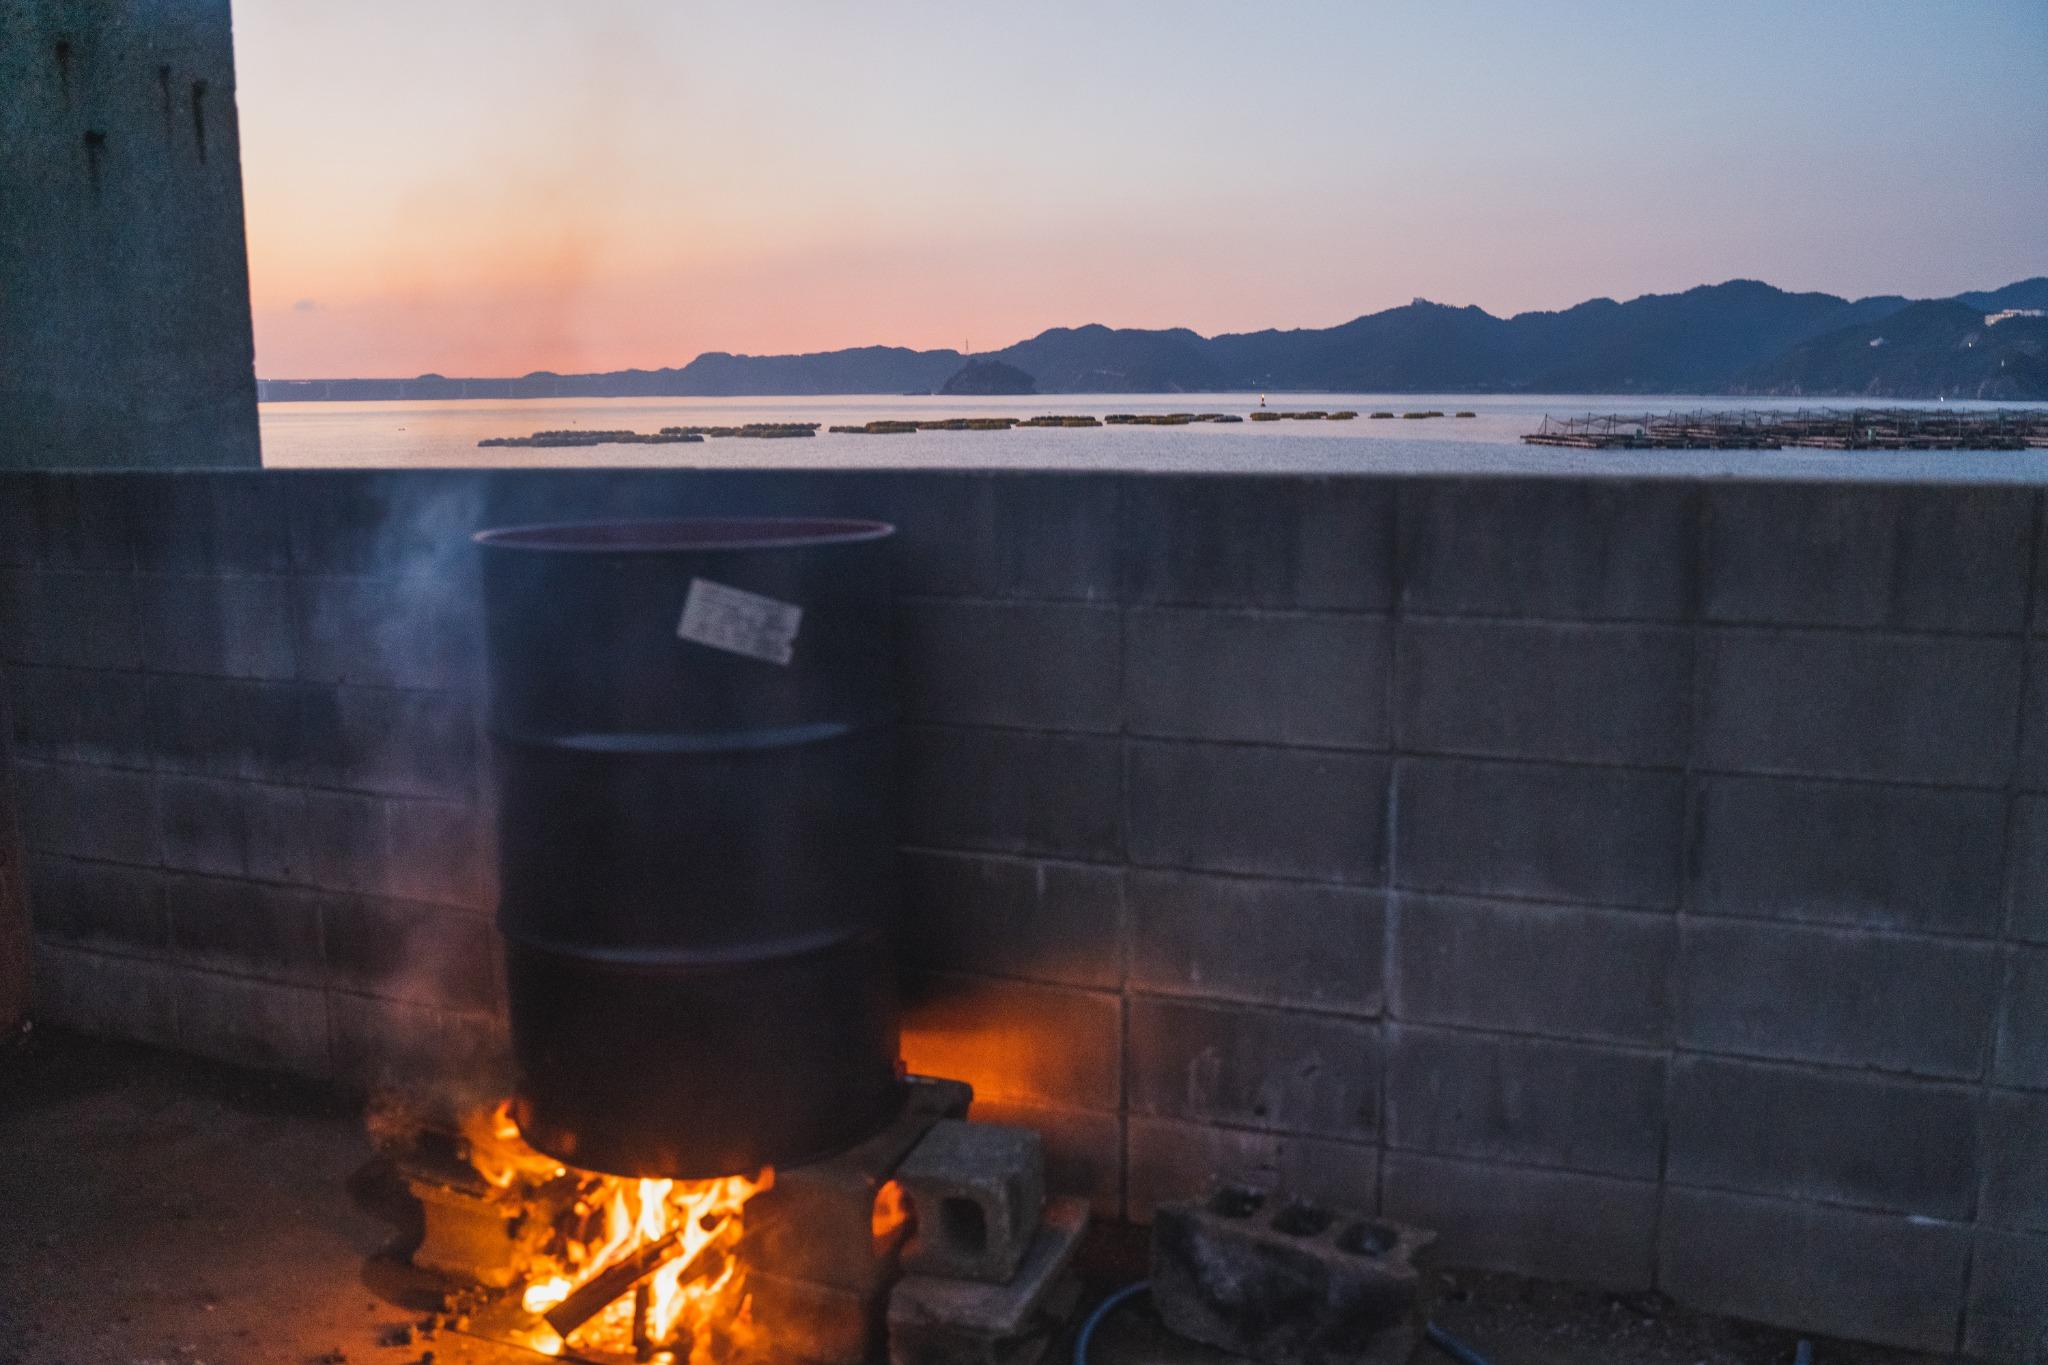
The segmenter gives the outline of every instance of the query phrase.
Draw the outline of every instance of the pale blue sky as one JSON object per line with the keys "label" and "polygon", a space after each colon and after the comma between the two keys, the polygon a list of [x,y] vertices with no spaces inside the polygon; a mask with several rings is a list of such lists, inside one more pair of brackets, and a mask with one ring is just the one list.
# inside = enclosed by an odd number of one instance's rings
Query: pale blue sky
{"label": "pale blue sky", "polygon": [[808,350],[865,342],[997,346],[1057,323],[1186,324],[1204,331],[1331,324],[1420,295],[1504,313],[1746,276],[1839,293],[1942,294],[2048,271],[2048,10],[2043,0],[1817,0],[1813,3],[1077,3],[684,3],[673,0],[361,0],[346,6],[236,0],[237,48],[260,364],[264,374],[474,372],[682,362],[701,349]]}

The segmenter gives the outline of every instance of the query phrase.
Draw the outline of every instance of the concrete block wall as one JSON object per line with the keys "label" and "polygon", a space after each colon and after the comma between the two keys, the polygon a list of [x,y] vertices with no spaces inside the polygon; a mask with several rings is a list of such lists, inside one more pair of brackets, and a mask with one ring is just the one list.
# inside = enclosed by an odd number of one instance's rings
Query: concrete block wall
{"label": "concrete block wall", "polygon": [[0,12],[0,246],[6,277],[0,300],[0,468],[151,466],[257,467],[260,458],[229,0],[9,0]]}
{"label": "concrete block wall", "polygon": [[44,1014],[68,1024],[368,1085],[458,1075],[480,1092],[503,1082],[469,530],[518,520],[741,511],[875,514],[897,522],[905,720],[902,813],[910,1065],[975,1082],[979,1113],[1038,1125],[1058,1183],[1136,1218],[1220,1174],[1288,1184],[1436,1227],[1452,1260],[1635,1289],[1789,1327],[2004,1362],[2028,1359],[2048,1317],[2048,620],[2041,615],[2043,500],[2032,489],[1612,481],[846,472],[341,472],[0,477],[0,597]]}

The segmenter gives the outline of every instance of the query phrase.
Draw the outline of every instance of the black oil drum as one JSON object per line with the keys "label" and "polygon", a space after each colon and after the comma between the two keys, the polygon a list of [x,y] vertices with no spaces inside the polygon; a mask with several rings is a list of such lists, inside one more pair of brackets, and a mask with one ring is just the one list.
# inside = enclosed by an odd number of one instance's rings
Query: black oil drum
{"label": "black oil drum", "polygon": [[593,523],[516,527],[479,534],[487,621],[491,730],[499,787],[500,926],[505,942],[518,1123],[531,1144],[573,1166],[624,1175],[704,1178],[819,1158],[863,1139],[894,1117],[901,1094],[894,970],[894,695],[887,525],[868,521],[779,519]]}

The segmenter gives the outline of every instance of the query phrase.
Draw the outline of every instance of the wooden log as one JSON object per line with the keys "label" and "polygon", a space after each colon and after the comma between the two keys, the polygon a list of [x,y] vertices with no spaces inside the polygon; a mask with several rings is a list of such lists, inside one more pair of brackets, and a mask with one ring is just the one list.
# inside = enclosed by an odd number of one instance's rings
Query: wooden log
{"label": "wooden log", "polygon": [[[682,1228],[678,1228],[599,1273],[542,1316],[563,1339],[675,1257]],[[695,1253],[681,1271],[677,1283],[685,1283],[719,1271],[727,1258],[722,1243],[730,1239],[721,1236],[707,1243]]]}

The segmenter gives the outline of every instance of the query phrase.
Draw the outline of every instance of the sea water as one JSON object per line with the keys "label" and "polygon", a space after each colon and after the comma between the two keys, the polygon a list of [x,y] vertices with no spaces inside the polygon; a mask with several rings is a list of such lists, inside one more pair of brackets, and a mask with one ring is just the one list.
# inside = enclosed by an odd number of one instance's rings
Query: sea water
{"label": "sea water", "polygon": [[[1606,474],[2048,482],[2048,452],[1577,451],[1520,444],[1545,416],[1690,410],[1773,410],[1858,405],[1849,400],[1705,399],[1694,396],[1267,394],[1264,404],[1275,411],[1356,409],[1356,420],[959,431],[888,435],[829,434],[822,428],[877,420],[1061,414],[1224,412],[1247,417],[1260,406],[1260,394],[1070,395],[986,398],[855,396],[509,399],[266,403],[259,407],[264,460],[268,467],[926,467],[1210,472]],[[628,429],[650,433],[664,426],[739,425],[752,422],[818,422],[818,436],[795,439],[708,438],[701,443],[550,448],[478,448],[478,440],[556,429]],[[1431,409],[1446,416],[1407,420],[1397,414]],[[1935,403],[1894,403],[1887,406],[1938,407]]]}

